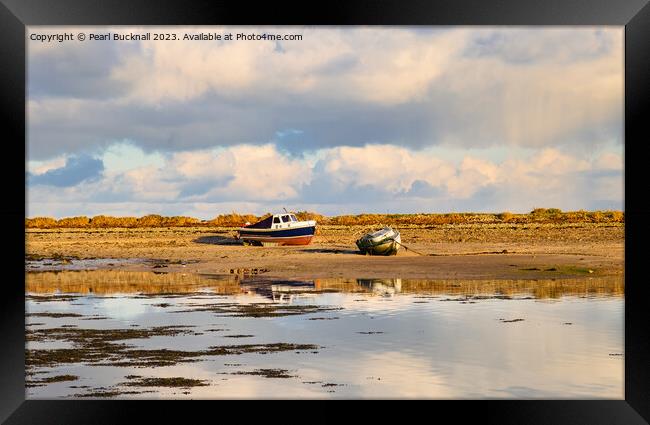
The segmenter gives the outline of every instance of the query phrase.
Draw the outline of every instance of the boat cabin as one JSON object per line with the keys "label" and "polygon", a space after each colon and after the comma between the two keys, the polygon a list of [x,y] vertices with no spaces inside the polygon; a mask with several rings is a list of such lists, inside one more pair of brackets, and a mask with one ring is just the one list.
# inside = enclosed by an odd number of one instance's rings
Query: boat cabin
{"label": "boat cabin", "polygon": [[291,228],[297,224],[297,223],[301,223],[294,214],[288,213],[283,214],[275,214],[257,223],[250,225],[244,226],[247,228],[274,229],[286,229]]}
{"label": "boat cabin", "polygon": [[299,222],[295,215],[291,214],[278,214],[273,216],[273,220],[272,227],[273,229],[284,228],[290,228],[292,223]]}

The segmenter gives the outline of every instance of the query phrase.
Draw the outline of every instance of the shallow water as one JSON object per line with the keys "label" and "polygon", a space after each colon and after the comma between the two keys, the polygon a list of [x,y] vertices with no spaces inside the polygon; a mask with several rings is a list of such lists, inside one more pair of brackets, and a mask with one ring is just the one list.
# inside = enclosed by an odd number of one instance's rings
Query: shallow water
{"label": "shallow water", "polygon": [[144,398],[471,398],[606,398],[623,399],[624,356],[623,349],[624,288],[621,278],[530,281],[453,281],[336,279],[295,282],[252,278],[220,278],[190,275],[96,270],[27,273],[27,398],[89,397]]}
{"label": "shallow water", "polygon": [[88,259],[66,258],[36,258],[25,260],[25,271],[55,271],[78,270],[95,270],[109,267],[118,266],[135,265],[150,262],[152,260],[134,259],[110,258],[92,258]]}

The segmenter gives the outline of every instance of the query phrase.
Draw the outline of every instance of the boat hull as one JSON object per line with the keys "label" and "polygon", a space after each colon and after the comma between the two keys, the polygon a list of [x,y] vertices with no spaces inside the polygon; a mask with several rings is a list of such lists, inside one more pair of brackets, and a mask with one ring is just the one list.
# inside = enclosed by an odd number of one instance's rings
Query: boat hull
{"label": "boat hull", "polygon": [[311,241],[315,232],[315,226],[302,227],[289,229],[248,229],[242,228],[239,232],[239,238],[247,243],[269,246],[276,245],[308,245]]}
{"label": "boat hull", "polygon": [[399,245],[395,240],[391,240],[380,244],[368,247],[359,247],[361,252],[367,255],[378,255],[385,256],[396,255],[399,249]]}
{"label": "boat hull", "polygon": [[356,243],[362,254],[369,255],[378,255],[385,256],[396,255],[401,245],[401,239],[400,235],[397,231],[394,237],[387,237],[375,242],[369,238],[360,238]]}

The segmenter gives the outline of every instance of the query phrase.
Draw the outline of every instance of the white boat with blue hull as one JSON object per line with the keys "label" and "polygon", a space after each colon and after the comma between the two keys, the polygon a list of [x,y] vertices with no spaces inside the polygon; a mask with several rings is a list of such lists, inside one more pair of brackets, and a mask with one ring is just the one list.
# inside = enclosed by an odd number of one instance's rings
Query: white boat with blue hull
{"label": "white boat with blue hull", "polygon": [[316,221],[312,220],[304,221],[299,221],[293,213],[285,213],[283,214],[275,214],[255,224],[247,224],[240,228],[238,232],[238,238],[246,244],[262,245],[266,246],[281,245],[306,245],[310,243],[315,233]]}

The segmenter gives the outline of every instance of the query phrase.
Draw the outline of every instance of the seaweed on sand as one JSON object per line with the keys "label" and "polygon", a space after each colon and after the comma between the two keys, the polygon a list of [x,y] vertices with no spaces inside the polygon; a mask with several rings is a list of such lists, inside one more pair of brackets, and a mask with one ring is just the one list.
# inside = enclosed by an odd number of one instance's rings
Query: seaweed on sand
{"label": "seaweed on sand", "polygon": [[145,392],[151,392],[149,391],[125,391],[118,388],[112,387],[110,388],[100,387],[90,391],[86,393],[75,394],[71,397],[86,398],[109,398],[127,394],[141,394]]}
{"label": "seaweed on sand", "polygon": [[45,312],[41,312],[39,313],[28,313],[27,312],[26,317],[40,317],[59,318],[63,318],[82,317],[82,315],[77,313],[65,313]]}
{"label": "seaweed on sand", "polygon": [[81,297],[72,295],[36,295],[33,294],[29,295],[25,295],[25,300],[34,302],[38,303],[45,302],[54,302],[73,301]]}
{"label": "seaweed on sand", "polygon": [[26,387],[34,387],[43,386],[50,383],[60,382],[73,381],[77,380],[79,376],[73,375],[58,375],[54,376],[50,376],[39,380],[28,380],[24,383]]}
{"label": "seaweed on sand", "polygon": [[40,329],[30,330],[26,331],[26,339],[29,341],[39,341],[52,340],[72,342],[81,345],[90,345],[130,339],[144,339],[156,336],[175,336],[181,334],[187,334],[191,333],[187,326],[174,326],[161,326],[145,329],[90,329],[82,328],[76,329],[59,327],[59,328]]}
{"label": "seaweed on sand", "polygon": [[126,386],[145,387],[179,387],[186,388],[200,386],[207,386],[210,384],[203,380],[180,377],[140,377],[134,378],[131,374],[125,378],[129,379],[129,378],[133,379],[132,381],[122,384]]}
{"label": "seaweed on sand", "polygon": [[288,316],[338,310],[343,309],[340,307],[332,307],[313,305],[289,305],[266,303],[251,303],[247,304],[229,303],[216,303],[214,304],[190,305],[191,309],[178,310],[173,313],[202,312],[209,312],[238,317],[250,317],[255,318]]}
{"label": "seaweed on sand", "polygon": [[256,369],[252,371],[240,371],[229,373],[235,375],[253,375],[262,376],[266,378],[292,378],[297,376],[290,375],[288,370],[284,369]]}
{"label": "seaweed on sand", "polygon": [[189,334],[193,332],[182,326],[163,326],[147,329],[95,329],[61,328],[29,330],[27,334],[28,341],[47,341],[51,340],[72,342],[73,347],[53,349],[26,349],[25,354],[26,365],[28,369],[36,367],[49,367],[61,364],[82,363],[97,365],[135,367],[147,367],[168,366],[183,362],[194,362],[206,356],[234,355],[248,353],[264,354],[283,351],[314,350],[321,347],[311,344],[301,344],[279,343],[214,346],[204,350],[194,351],[167,349],[152,349],[136,348],[120,341],[132,339],[145,339],[154,336],[175,336],[181,334]]}

